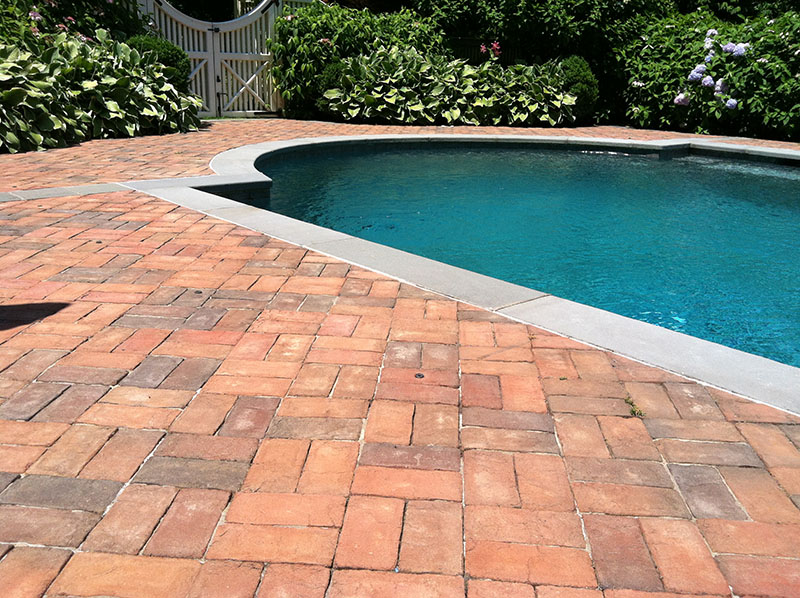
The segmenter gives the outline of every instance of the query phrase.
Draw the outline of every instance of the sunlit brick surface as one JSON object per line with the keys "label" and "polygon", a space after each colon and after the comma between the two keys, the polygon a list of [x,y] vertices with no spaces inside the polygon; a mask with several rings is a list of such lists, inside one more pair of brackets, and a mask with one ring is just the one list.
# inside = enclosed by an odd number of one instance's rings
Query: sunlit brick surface
{"label": "sunlit brick surface", "polygon": [[[99,596],[163,598],[389,597],[668,598],[750,596],[793,598],[800,595],[800,419],[337,261],[133,191],[108,194],[1,203],[0,219],[0,596]],[[195,135],[99,142],[38,154],[0,157],[4,190],[205,173],[209,158],[222,149],[269,139],[351,133],[426,131],[283,121],[220,122]],[[674,134],[597,127],[545,133],[667,138]],[[629,416],[628,397],[646,413],[642,419]]]}

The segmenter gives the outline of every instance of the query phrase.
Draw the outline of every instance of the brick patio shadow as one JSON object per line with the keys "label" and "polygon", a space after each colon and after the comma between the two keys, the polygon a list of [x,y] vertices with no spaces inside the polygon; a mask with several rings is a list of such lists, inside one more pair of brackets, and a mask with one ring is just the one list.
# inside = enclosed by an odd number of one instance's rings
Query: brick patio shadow
{"label": "brick patio shadow", "polygon": [[4,305],[0,306],[0,330],[6,330],[38,321],[55,314],[69,306],[69,303],[57,302],[48,302],[44,303],[29,303],[13,305]]}

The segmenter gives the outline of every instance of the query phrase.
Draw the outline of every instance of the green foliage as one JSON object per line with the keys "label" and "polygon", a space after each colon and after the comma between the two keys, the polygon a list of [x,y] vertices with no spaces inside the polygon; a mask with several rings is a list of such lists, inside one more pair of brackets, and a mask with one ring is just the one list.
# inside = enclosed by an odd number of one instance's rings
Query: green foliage
{"label": "green foliage", "polygon": [[617,0],[413,0],[420,13],[434,18],[449,37],[489,38],[499,40],[503,46],[516,48],[524,59],[551,58],[575,54],[587,57],[592,64],[601,57],[609,47],[609,42],[617,38],[617,29],[624,23],[639,15],[658,16],[668,14],[672,7],[672,0],[628,0],[624,2]]}
{"label": "green foliage", "polygon": [[123,40],[146,31],[146,20],[139,13],[136,0],[2,0],[0,11],[0,43],[20,45],[35,51],[39,51],[41,42],[47,43],[49,37],[64,32],[91,38],[99,27],[106,30],[113,39]]}
{"label": "green foliage", "polygon": [[145,60],[151,60],[170,68],[164,72],[179,91],[188,92],[189,88],[189,76],[191,72],[191,65],[188,55],[184,50],[165,39],[152,35],[138,35],[127,40],[126,44],[139,52]]}
{"label": "green foliage", "polygon": [[406,0],[332,0],[333,3],[350,8],[363,9],[365,8],[373,12],[395,12],[405,7],[410,3]]}
{"label": "green foliage", "polygon": [[314,2],[292,14],[288,11],[276,21],[275,38],[268,45],[275,58],[273,75],[285,101],[285,111],[289,116],[309,117],[316,113],[316,103],[326,89],[322,75],[327,65],[346,58],[370,54],[381,46],[397,45],[416,49],[424,53],[440,53],[443,46],[442,34],[431,21],[406,10],[391,14],[377,15],[365,10],[356,10]]}
{"label": "green foliage", "polygon": [[[628,117],[633,124],[641,127],[679,129],[697,132],[765,137],[793,140],[800,140],[800,14],[789,12],[773,20],[761,16],[738,24],[722,22],[703,11],[656,21],[644,31],[642,37],[627,47],[621,57],[629,82],[624,94]],[[710,76],[715,82],[722,78],[726,84],[720,89],[704,86],[701,81],[690,82],[687,77],[698,64],[707,68],[703,76]],[[721,49],[729,42],[749,45],[744,55],[738,57]],[[718,29],[708,49],[704,46],[707,29]],[[675,101],[679,92],[688,97],[688,105],[676,105]],[[716,54],[706,63],[703,58],[713,49]],[[736,100],[736,108],[726,107],[726,101]]]}
{"label": "green foliage", "polygon": [[[342,79],[347,68],[343,61],[336,60],[325,67],[318,81],[318,87],[322,90],[326,90],[340,87]],[[316,104],[319,111],[325,112],[326,101],[324,97],[320,96],[317,100]]]}
{"label": "green foliage", "polygon": [[689,13],[699,9],[711,13],[721,19],[731,21],[738,21],[759,15],[773,17],[788,11],[800,9],[800,3],[796,0],[676,0],[678,10],[683,13]]}
{"label": "green foliage", "polygon": [[327,90],[321,103],[329,114],[345,120],[399,124],[464,124],[479,125],[554,126],[572,120],[570,106],[574,104],[575,98],[559,89],[562,75],[557,64],[551,63],[536,67],[518,65],[504,68],[493,58],[476,67],[465,62],[434,55],[425,56],[415,49],[394,47],[382,47],[367,55],[346,59],[340,78],[341,87]]}
{"label": "green foliage", "polygon": [[448,38],[489,38],[502,40],[506,44],[510,42],[506,35],[506,0],[499,2],[488,0],[413,0],[412,5],[420,14],[433,18],[443,30]]}
{"label": "green foliage", "polygon": [[615,116],[617,100],[622,84],[614,58],[616,49],[625,46],[637,33],[637,21],[658,19],[674,10],[673,0],[507,0],[414,0],[414,5],[421,14],[431,16],[442,28],[449,39],[466,37],[499,41],[506,52],[520,62],[531,63],[573,55],[584,56],[600,83],[599,88],[600,97],[599,108],[607,116]]}
{"label": "green foliage", "polygon": [[138,52],[124,44],[112,41],[102,29],[95,33],[98,43],[88,43],[62,33],[55,37],[52,44],[37,58],[30,53],[13,46],[0,45],[0,152],[14,152],[60,146],[90,138],[117,137],[195,130],[199,124],[197,113],[200,103],[196,98],[181,94],[168,80],[161,65],[143,61]]}
{"label": "green foliage", "polygon": [[41,57],[41,61],[33,57],[30,53],[13,46],[1,45],[0,50],[0,152],[13,152],[59,146],[86,138],[88,116],[74,105],[68,88],[63,83],[62,70],[66,65],[55,48],[48,49]]}
{"label": "green foliage", "polygon": [[31,20],[28,14],[30,7],[28,2],[24,2],[20,0],[9,0],[0,4],[0,43],[25,47],[32,43],[36,43],[36,37],[31,28],[36,23]]}
{"label": "green foliage", "polygon": [[595,114],[595,108],[599,94],[598,82],[586,60],[578,56],[571,56],[561,61],[561,68],[564,80],[563,87],[572,95],[576,97],[574,112],[576,123],[581,124],[590,124]]}

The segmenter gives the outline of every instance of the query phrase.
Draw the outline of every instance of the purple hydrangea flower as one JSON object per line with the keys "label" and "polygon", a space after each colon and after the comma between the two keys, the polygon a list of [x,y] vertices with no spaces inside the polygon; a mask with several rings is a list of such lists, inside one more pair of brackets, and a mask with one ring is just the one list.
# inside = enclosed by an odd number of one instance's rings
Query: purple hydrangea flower
{"label": "purple hydrangea flower", "polygon": [[716,82],[715,87],[715,92],[719,94],[726,93],[729,89],[729,88],[726,82],[721,78]]}
{"label": "purple hydrangea flower", "polygon": [[681,106],[688,106],[690,102],[690,99],[688,95],[684,93],[679,93],[674,99],[674,104]]}
{"label": "purple hydrangea flower", "polygon": [[34,21],[41,21],[43,17],[42,16],[38,11],[33,10],[29,12],[29,18]]}
{"label": "purple hydrangea flower", "polygon": [[705,64],[701,64],[696,66],[693,70],[701,74],[705,74],[707,68]]}
{"label": "purple hydrangea flower", "polygon": [[710,76],[707,76],[703,78],[701,82],[702,86],[707,87],[714,87],[715,83],[714,79]]}
{"label": "purple hydrangea flower", "polygon": [[743,56],[746,52],[748,44],[743,44],[739,43],[741,44],[737,44],[732,52],[733,56],[738,57]]}
{"label": "purple hydrangea flower", "polygon": [[718,33],[718,31],[717,30],[712,28],[713,29],[709,29],[706,34],[706,37],[713,37],[717,35]]}
{"label": "purple hydrangea flower", "polygon": [[714,44],[714,40],[710,37],[706,37],[704,41],[704,48],[708,50],[712,48]]}
{"label": "purple hydrangea flower", "polygon": [[703,77],[702,73],[699,72],[695,70],[691,71],[687,78],[689,82],[695,82],[701,80]]}
{"label": "purple hydrangea flower", "polygon": [[708,63],[712,61],[715,55],[714,50],[710,51],[708,55],[707,54],[704,60],[707,64]]}
{"label": "purple hydrangea flower", "polygon": [[728,53],[733,53],[736,48],[736,44],[732,43],[734,42],[730,42],[722,46],[722,51]]}
{"label": "purple hydrangea flower", "polygon": [[736,109],[738,105],[738,101],[735,99],[731,98],[726,101],[726,108],[731,109]]}

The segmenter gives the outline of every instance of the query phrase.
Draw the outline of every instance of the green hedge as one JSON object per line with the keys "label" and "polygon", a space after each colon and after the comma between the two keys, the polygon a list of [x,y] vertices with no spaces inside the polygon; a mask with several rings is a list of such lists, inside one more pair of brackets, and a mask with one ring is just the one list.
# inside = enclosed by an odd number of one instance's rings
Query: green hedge
{"label": "green hedge", "polygon": [[642,31],[642,36],[624,50],[621,59],[629,83],[624,93],[627,117],[639,127],[676,129],[697,132],[764,137],[792,140],[800,139],[800,13],[788,12],[776,18],[757,17],[738,24],[722,21],[701,10],[688,15],[680,15],[657,21]]}
{"label": "green hedge", "polygon": [[142,61],[139,53],[122,43],[112,41],[104,31],[97,30],[97,43],[87,43],[66,34],[56,35],[52,44],[38,57],[15,46],[0,45],[0,152],[14,152],[62,146],[89,138],[120,137],[194,130],[200,124],[197,114],[200,104],[198,99],[180,93],[168,80],[162,66]]}
{"label": "green hedge", "polygon": [[800,3],[796,0],[676,0],[676,4],[679,11],[686,14],[693,12],[699,9],[727,21],[738,21],[757,16],[765,16],[771,18],[786,12],[800,9]]}
{"label": "green hedge", "polygon": [[140,53],[144,59],[149,59],[170,68],[165,73],[178,90],[184,92],[189,92],[189,76],[191,72],[191,65],[187,53],[179,47],[165,39],[152,35],[138,35],[127,40],[126,44]]}
{"label": "green hedge", "polygon": [[339,76],[340,87],[325,91],[321,106],[328,114],[345,120],[397,124],[463,124],[480,125],[553,126],[572,121],[571,107],[576,99],[559,89],[564,76],[556,62],[535,68],[521,65],[504,68],[492,57],[476,68],[461,60],[451,60],[438,56],[425,56],[413,48],[394,47],[377,49],[371,54],[345,60]]}
{"label": "green hedge", "polygon": [[591,124],[595,116],[597,102],[599,95],[599,84],[586,60],[579,56],[571,56],[561,61],[561,70],[563,74],[563,86],[572,95],[576,97],[576,102],[574,109],[575,120],[577,124]]}
{"label": "green hedge", "polygon": [[268,45],[274,57],[273,75],[285,101],[285,114],[294,117],[309,117],[317,114],[317,103],[325,89],[322,76],[326,66],[346,58],[369,54],[382,46],[402,46],[416,49],[425,54],[437,54],[443,52],[443,36],[433,22],[406,10],[395,13],[377,15],[365,10],[350,9],[317,1],[279,17],[276,23],[274,40]]}
{"label": "green hedge", "polygon": [[469,38],[496,40],[519,61],[530,64],[575,55],[584,57],[599,80],[603,111],[612,114],[622,82],[617,76],[617,69],[614,58],[614,50],[625,45],[638,34],[638,21],[659,19],[674,10],[674,0],[414,0],[413,5],[421,14],[432,17],[444,31],[448,39]]}

